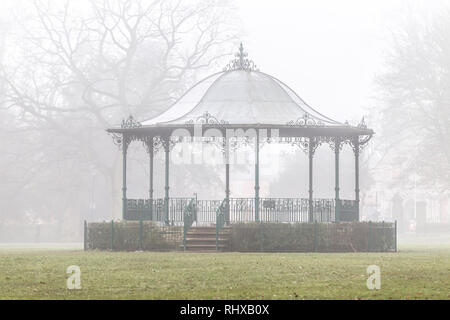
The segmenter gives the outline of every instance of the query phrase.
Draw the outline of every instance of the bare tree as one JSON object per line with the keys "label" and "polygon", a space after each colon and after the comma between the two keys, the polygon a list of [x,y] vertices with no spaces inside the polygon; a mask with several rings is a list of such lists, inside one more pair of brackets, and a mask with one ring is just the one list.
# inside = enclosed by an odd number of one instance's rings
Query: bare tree
{"label": "bare tree", "polygon": [[[66,1],[35,1],[22,29],[18,31],[14,44],[14,55],[4,61],[0,75],[6,89],[1,104],[20,124],[20,128],[27,131],[34,147],[22,152],[42,155],[39,161],[33,160],[27,165],[42,164],[36,171],[34,191],[52,196],[42,198],[42,203],[50,203],[58,198],[59,207],[48,210],[53,213],[64,208],[79,211],[87,211],[89,191],[94,173],[104,178],[101,187],[110,189],[108,201],[118,203],[119,198],[117,177],[120,169],[120,159],[104,129],[120,122],[122,118],[132,114],[139,119],[151,117],[161,112],[205,71],[216,65],[224,56],[229,54],[234,46],[237,32],[234,10],[230,2],[217,0],[186,1],[130,0],[113,1],[107,0]],[[113,211],[105,204],[105,211]]]}
{"label": "bare tree", "polygon": [[410,178],[412,173],[416,173],[421,179],[418,183],[422,186],[432,187],[437,191],[442,192],[450,189],[450,35],[450,13],[447,9],[429,19],[411,18],[401,31],[394,33],[391,50],[386,61],[386,71],[377,80],[381,94],[380,98],[382,105],[380,121],[381,139],[384,143],[384,147],[389,153],[387,160],[398,174],[398,181],[404,182]]}

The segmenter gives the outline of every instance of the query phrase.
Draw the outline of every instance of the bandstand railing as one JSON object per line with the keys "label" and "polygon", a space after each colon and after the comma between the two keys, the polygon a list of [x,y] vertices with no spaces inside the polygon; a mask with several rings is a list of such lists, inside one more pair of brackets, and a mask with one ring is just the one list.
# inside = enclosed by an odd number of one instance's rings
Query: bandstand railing
{"label": "bandstand railing", "polygon": [[[223,200],[197,200],[190,198],[169,198],[167,203],[168,207],[168,216],[166,217],[165,207],[166,203],[164,198],[158,198],[151,201],[147,199],[128,199],[127,202],[126,214],[123,220],[149,220],[174,225],[183,225],[183,212],[190,202],[195,201],[196,213],[195,225],[210,225],[216,223],[217,215],[217,211]],[[313,199],[312,221],[309,221],[309,199],[303,198],[259,198],[259,221],[266,222],[284,222],[288,223],[297,222],[332,222],[336,221],[336,201],[333,199]],[[230,223],[243,222],[255,222],[255,198],[229,198],[229,212],[227,217]],[[358,221],[358,202],[354,200],[339,200],[338,205],[339,221]]]}

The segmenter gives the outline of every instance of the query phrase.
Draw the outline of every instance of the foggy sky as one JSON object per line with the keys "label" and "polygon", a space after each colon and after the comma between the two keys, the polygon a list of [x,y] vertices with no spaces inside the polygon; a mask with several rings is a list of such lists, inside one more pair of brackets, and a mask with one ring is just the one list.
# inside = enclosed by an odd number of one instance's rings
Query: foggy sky
{"label": "foggy sky", "polygon": [[374,89],[373,84],[374,76],[382,70],[385,56],[390,45],[389,38],[392,30],[397,30],[410,14],[414,15],[420,12],[420,16],[438,11],[449,3],[444,1],[390,0],[373,1],[347,0],[338,1],[328,0],[311,1],[269,0],[249,1],[238,1],[239,10],[245,33],[243,40],[250,57],[263,71],[280,79],[296,91],[305,101],[318,110],[338,121],[348,120],[352,123],[361,119],[367,107],[373,106]]}

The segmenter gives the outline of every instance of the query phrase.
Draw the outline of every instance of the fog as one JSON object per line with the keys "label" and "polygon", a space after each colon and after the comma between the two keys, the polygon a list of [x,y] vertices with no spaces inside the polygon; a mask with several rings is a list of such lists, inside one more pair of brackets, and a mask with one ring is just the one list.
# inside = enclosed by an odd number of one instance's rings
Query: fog
{"label": "fog", "polygon": [[[441,241],[450,231],[450,8],[446,1],[290,1],[286,0],[234,1],[209,0],[199,1],[96,1],[11,1],[2,1],[0,23],[0,242],[81,242],[83,221],[121,219],[122,160],[120,151],[105,130],[117,125],[131,114],[139,121],[150,119],[165,110],[188,89],[204,77],[223,69],[232,58],[241,42],[260,70],[281,80],[318,111],[338,121],[356,125],[363,119],[376,133],[360,157],[361,220],[398,221],[400,237],[424,243],[429,240],[416,230],[418,221],[424,221],[430,233]],[[260,180],[262,197],[308,197],[308,156],[296,146],[282,145],[275,148],[262,147],[260,157],[269,160],[261,165]],[[219,164],[172,164],[170,173],[171,197],[192,197],[195,192],[200,199],[223,199],[225,186],[224,168]],[[146,198],[148,194],[148,156],[142,143],[133,142],[129,149],[128,178],[128,198]],[[324,144],[316,153],[314,175],[315,198],[334,198],[334,153]],[[231,165],[230,188],[232,197],[253,197],[254,168],[250,165]],[[348,200],[354,197],[354,174],[353,151],[345,145],[341,154],[341,197]],[[154,181],[155,199],[164,195],[164,162],[163,151],[155,156]]]}

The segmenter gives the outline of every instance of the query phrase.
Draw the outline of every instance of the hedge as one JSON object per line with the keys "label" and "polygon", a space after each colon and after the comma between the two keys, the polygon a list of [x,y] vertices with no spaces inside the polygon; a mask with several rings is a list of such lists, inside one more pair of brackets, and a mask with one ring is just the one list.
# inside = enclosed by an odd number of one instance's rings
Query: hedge
{"label": "hedge", "polygon": [[[182,245],[183,239],[183,228],[178,226],[161,226],[154,222],[146,221],[142,221],[142,244],[140,247],[140,223],[135,221],[122,221],[118,222],[114,221],[114,223],[109,222],[87,223],[86,249],[114,250],[123,251],[149,250],[154,251],[162,251],[177,250]],[[111,239],[113,239],[112,248],[111,245]],[[111,226],[113,226],[113,232]]]}
{"label": "hedge", "polygon": [[[376,222],[300,223],[260,223],[252,222],[231,224],[230,245],[230,251],[251,252],[378,252],[396,251],[396,229],[394,223]],[[113,223],[109,222],[91,223],[87,224],[85,239],[85,249],[92,249],[130,251],[142,250],[159,251],[179,250],[183,248],[183,226],[163,226],[156,222],[142,221],[142,244],[140,240],[140,223],[136,221],[121,221]]]}
{"label": "hedge", "polygon": [[377,222],[341,222],[339,223],[296,223],[292,224],[280,223],[247,223],[233,224],[231,227],[231,251],[253,252],[251,251],[277,252],[377,252],[396,251],[396,244],[395,227],[393,223]]}

